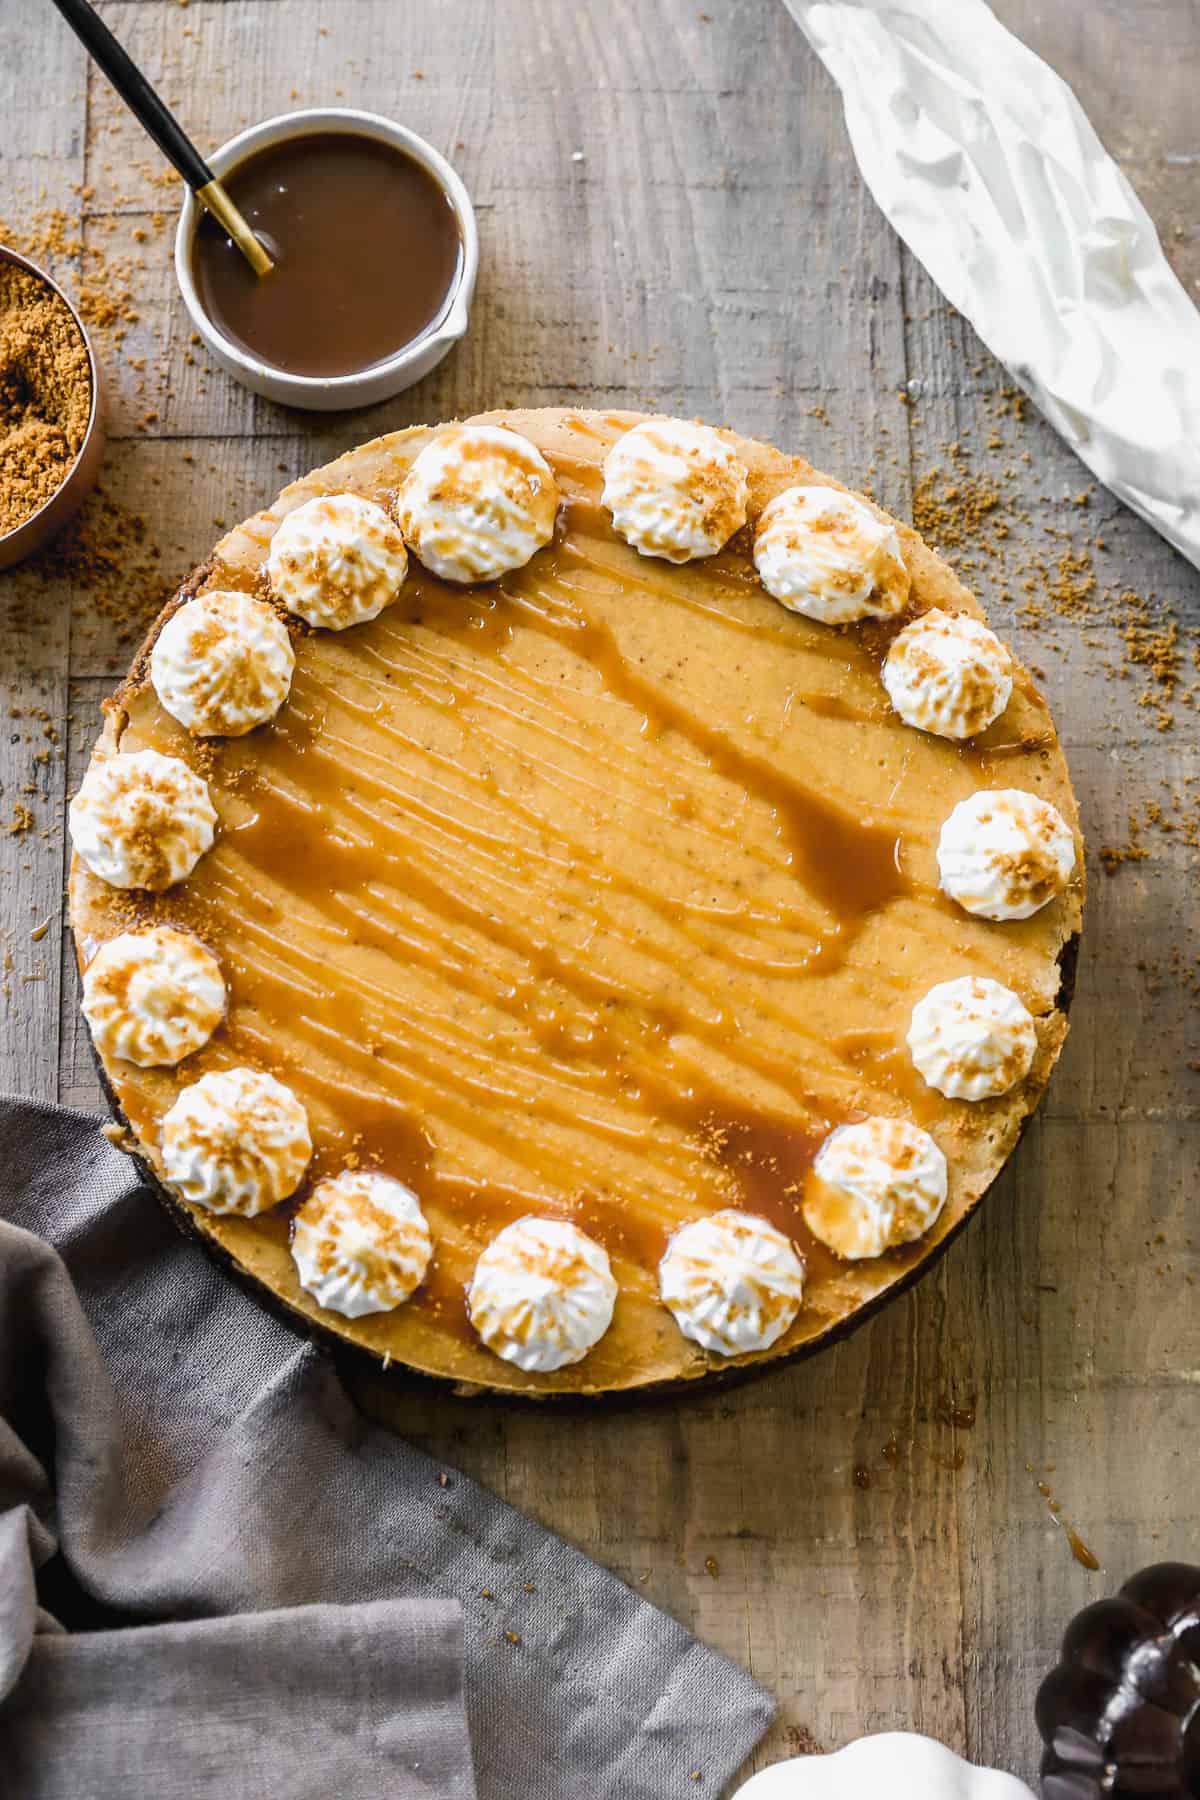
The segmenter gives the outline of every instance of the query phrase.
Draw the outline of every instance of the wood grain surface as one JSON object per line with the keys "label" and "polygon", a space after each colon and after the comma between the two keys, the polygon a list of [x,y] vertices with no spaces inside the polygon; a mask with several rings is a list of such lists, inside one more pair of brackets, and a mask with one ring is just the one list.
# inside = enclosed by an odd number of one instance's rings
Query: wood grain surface
{"label": "wood grain surface", "polygon": [[[324,420],[284,411],[233,386],[190,342],[168,259],[176,190],[162,187],[136,128],[50,9],[32,0],[0,0],[0,217],[16,229],[59,207],[65,249],[51,260],[72,293],[88,282],[135,295],[136,321],[100,333],[115,415],[104,480],[113,504],[140,514],[163,571],[146,584],[160,601],[225,521],[246,515],[290,478],[371,434],[492,405],[585,404],[692,412],[804,453],[907,516],[920,496],[954,487],[972,517],[993,474],[1002,492],[975,535],[943,546],[1044,681],[1071,761],[1094,859],[1073,1032],[1046,1104],[980,1219],[919,1288],[818,1361],[687,1403],[565,1415],[459,1402],[353,1375],[366,1407],[562,1533],[757,1675],[780,1699],[780,1720],[755,1762],[879,1729],[911,1726],[1029,1779],[1037,1764],[1031,1700],[1069,1614],[1147,1561],[1199,1554],[1200,1345],[1194,1183],[1198,1152],[1196,853],[1181,824],[1200,777],[1195,713],[1185,702],[1200,619],[1200,577],[1099,489],[1047,428],[1005,398],[1006,378],[892,235],[861,186],[832,88],[778,0],[735,0],[703,11],[688,0],[108,0],[101,10],[204,145],[293,105],[343,101],[400,117],[453,157],[478,204],[484,260],[472,331],[454,356],[418,388],[371,412]],[[29,806],[32,828],[0,836],[0,1086],[98,1108],[62,917],[64,807],[96,730],[96,705],[128,657],[120,622],[62,559],[0,578],[4,730],[0,744],[0,828]],[[999,0],[998,14],[1070,79],[1150,208],[1181,278],[1200,294],[1195,0]],[[1151,625],[1179,621],[1176,695],[1130,652],[1131,603],[1117,599],[1078,617],[1042,600],[1081,546],[1098,587],[1148,600]],[[521,1598],[499,1574],[469,1630],[520,1629]],[[1100,1559],[1098,1574],[1077,1562],[1039,1480]],[[1098,850],[1145,850],[1105,874]]]}

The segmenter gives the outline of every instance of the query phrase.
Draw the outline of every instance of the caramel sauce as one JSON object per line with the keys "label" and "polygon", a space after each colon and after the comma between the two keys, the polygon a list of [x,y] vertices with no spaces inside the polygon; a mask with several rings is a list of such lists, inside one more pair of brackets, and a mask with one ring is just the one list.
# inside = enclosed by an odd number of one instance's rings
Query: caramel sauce
{"label": "caramel sauce", "polygon": [[224,186],[276,263],[270,275],[260,279],[210,215],[201,217],[193,252],[194,279],[204,311],[227,337],[273,366],[302,376],[336,377],[367,369],[424,334],[442,313],[458,272],[462,249],[457,220],[445,192],[425,166],[395,147],[344,130],[287,139],[246,158],[223,176]]}
{"label": "caramel sauce", "polygon": [[748,752],[731,733],[712,726],[685,700],[676,700],[661,686],[645,678],[620,650],[614,632],[602,622],[586,619],[573,609],[552,610],[543,606],[540,600],[518,602],[530,624],[563,642],[599,672],[612,693],[641,712],[646,733],[655,738],[671,730],[691,744],[713,770],[764,803],[774,817],[794,872],[832,917],[832,930],[838,937],[854,931],[865,917],[910,888],[901,863],[901,840],[895,831],[871,821],[853,818],[765,758]]}
{"label": "caramel sauce", "polygon": [[1068,1525],[1065,1529],[1068,1542],[1075,1560],[1086,1569],[1093,1572],[1099,1571],[1101,1564],[1095,1554],[1082,1539],[1074,1528]]}
{"label": "caramel sauce", "polygon": [[[228,1026],[177,1072],[118,1072],[114,1077],[135,1128],[149,1145],[180,1084],[238,1060],[277,1070],[306,1103],[316,1152],[308,1182],[351,1163],[385,1169],[421,1194],[437,1247],[427,1283],[406,1307],[346,1329],[381,1352],[487,1381],[497,1370],[472,1337],[462,1297],[479,1250],[501,1225],[529,1211],[574,1220],[608,1249],[622,1290],[613,1326],[577,1378],[621,1386],[632,1370],[675,1370],[692,1355],[657,1302],[657,1262],[685,1220],[730,1205],[767,1217],[796,1243],[807,1263],[805,1304],[787,1342],[813,1335],[921,1259],[924,1242],[864,1266],[843,1264],[808,1232],[801,1209],[810,1163],[832,1126],[873,1111],[903,1111],[945,1137],[971,1115],[921,1082],[902,1042],[914,999],[933,981],[971,966],[1030,992],[1044,952],[1041,925],[1001,934],[940,904],[931,854],[940,818],[979,781],[970,755],[897,726],[878,702],[878,646],[784,613],[761,594],[744,543],[686,571],[640,559],[616,540],[598,503],[600,459],[621,425],[550,414],[558,423],[541,439],[567,499],[557,542],[493,588],[455,590],[414,566],[397,602],[369,626],[301,636],[291,699],[272,726],[203,753],[222,821],[217,843],[186,884],[144,910],[200,932],[222,958],[232,997]],[[392,456],[371,446],[340,464],[340,484],[386,504],[420,438]],[[256,520],[221,546],[218,584],[254,586],[267,535]],[[250,1261],[286,1250],[289,1208],[271,1218],[215,1228]],[[128,743],[180,750],[180,737],[145,686],[129,708]]]}
{"label": "caramel sauce", "polygon": [[897,1041],[892,1034],[877,1028],[864,1031],[843,1033],[835,1041],[839,1052],[873,1089],[885,1091],[899,1101],[917,1123],[925,1125],[944,1115],[944,1103],[936,1090],[932,1089],[914,1066],[905,1043]]}
{"label": "caramel sauce", "polygon": [[[1101,1565],[1099,1560],[1070,1521],[1063,1517],[1061,1503],[1054,1497],[1050,1485],[1043,1479],[1036,1479],[1035,1484],[1041,1497],[1046,1500],[1048,1509],[1055,1522],[1063,1532],[1074,1559],[1083,1567],[1092,1572],[1100,1571]],[[1034,1475],[1033,1465],[1027,1462],[1026,1471]]]}
{"label": "caramel sauce", "polygon": [[880,704],[865,707],[857,706],[844,696],[835,694],[809,693],[796,696],[797,702],[817,717],[832,719],[852,723],[859,723],[865,720],[877,720],[883,716],[886,709]]}
{"label": "caramel sauce", "polygon": [[837,1257],[811,1233],[801,1213],[808,1170],[831,1126],[843,1120],[828,1117],[807,1130],[798,1129],[795,1124],[759,1113],[713,1112],[701,1114],[700,1135],[715,1160],[733,1175],[741,1209],[766,1218],[792,1240],[804,1258],[807,1282],[819,1281],[834,1277],[841,1266]]}
{"label": "caramel sauce", "polygon": [[936,1405],[936,1414],[939,1419],[953,1428],[966,1430],[974,1428],[977,1419],[976,1408],[974,1401],[966,1405],[959,1405],[948,1396],[941,1396]]}

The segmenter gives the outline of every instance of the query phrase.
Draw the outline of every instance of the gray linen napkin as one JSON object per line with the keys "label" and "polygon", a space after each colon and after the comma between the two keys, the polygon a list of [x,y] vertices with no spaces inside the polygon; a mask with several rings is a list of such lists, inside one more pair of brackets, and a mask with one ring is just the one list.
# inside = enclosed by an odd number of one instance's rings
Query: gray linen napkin
{"label": "gray linen napkin", "polygon": [[[94,1120],[53,1108],[0,1098],[0,1233],[0,1793],[24,1800],[197,1800],[378,1800],[648,1800],[717,1795],[771,1720],[772,1701],[751,1679],[577,1552],[473,1483],[367,1423],[351,1404],[327,1359],[261,1310],[176,1231],[131,1164],[101,1138]],[[514,1595],[501,1626],[481,1590]]]}

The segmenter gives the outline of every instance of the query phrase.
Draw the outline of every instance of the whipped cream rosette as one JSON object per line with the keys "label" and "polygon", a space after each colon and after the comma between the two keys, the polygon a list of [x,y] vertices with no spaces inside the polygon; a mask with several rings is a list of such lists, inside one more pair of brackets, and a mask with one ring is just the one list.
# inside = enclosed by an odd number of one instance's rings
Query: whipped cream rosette
{"label": "whipped cream rosette", "polygon": [[290,511],[279,525],[271,542],[265,565],[272,592],[285,607],[313,627],[341,631],[372,620],[397,598],[408,570],[408,553],[401,532],[378,504],[350,493],[317,496]]}
{"label": "whipped cream rosette", "polygon": [[660,1294],[684,1335],[715,1354],[730,1356],[766,1349],[785,1333],[797,1315],[803,1295],[804,1263],[789,1239],[766,1220],[731,1208],[684,1225],[672,1238],[659,1266]]}
{"label": "whipped cream rosette", "polygon": [[287,627],[270,605],[238,591],[213,590],[197,596],[174,612],[158,634],[150,658],[150,678],[163,708],[196,736],[240,736],[273,718],[289,695],[295,659]]}
{"label": "whipped cream rosette", "polygon": [[174,1066],[205,1044],[226,1015],[226,989],[217,957],[195,935],[167,926],[157,925],[120,934],[99,947],[82,976],[82,1007],[98,1052],[145,1067]]}
{"label": "whipped cream rosette", "polygon": [[160,1153],[167,1180],[182,1197],[213,1212],[254,1217],[292,1194],[302,1179],[313,1152],[306,1111],[292,1090],[271,1074],[239,1067],[207,1073],[182,1091],[162,1121]]}
{"label": "whipped cream rosette", "polygon": [[553,472],[539,450],[526,438],[497,424],[451,425],[438,432],[416,457],[396,499],[396,520],[409,547],[432,574],[457,585],[490,581],[524,566],[553,537],[560,494]]}
{"label": "whipped cream rosette", "polygon": [[984,789],[957,804],[941,828],[937,849],[937,860],[942,890],[968,912],[996,922],[1029,918],[1065,890],[1074,871],[1076,858],[1073,831],[1056,807],[1032,793],[1015,789],[996,790]]}
{"label": "whipped cream rosette", "polygon": [[636,426],[624,434],[607,454],[604,465],[603,504],[611,514],[614,528],[639,553],[679,563],[714,555],[747,520],[748,471],[734,449],[711,427],[684,420],[660,418]]}
{"label": "whipped cream rosette", "polygon": [[206,782],[180,759],[149,748],[115,754],[92,763],[69,807],[69,832],[75,852],[93,875],[114,888],[162,891],[185,879],[212,844],[218,817]]}
{"label": "whipped cream rosette", "polygon": [[789,610],[829,625],[844,624],[871,617],[886,618],[901,612],[908,601],[910,580],[895,526],[854,496],[832,488],[814,485],[789,487],[768,504],[759,518],[754,538],[754,561],[765,590]]}
{"label": "whipped cream rosette", "polygon": [[948,1170],[945,1156],[933,1137],[906,1119],[875,1116],[836,1128],[825,1141],[815,1159],[806,1190],[803,1212],[810,1231],[838,1255],[848,1260],[868,1259],[923,1235],[938,1218],[948,1193]]}
{"label": "whipped cream rosette", "polygon": [[349,1169],[318,1183],[300,1204],[292,1225],[291,1251],[301,1285],[322,1307],[351,1318],[392,1310],[410,1298],[424,1278],[433,1253],[429,1227],[416,1194],[402,1182],[374,1170]]}
{"label": "whipped cream rosette", "polygon": [[496,1355],[526,1371],[550,1372],[581,1360],[606,1332],[611,1322],[617,1289],[606,1251],[570,1222],[526,1216],[502,1229],[478,1258],[468,1292],[469,1317],[482,1342]]}

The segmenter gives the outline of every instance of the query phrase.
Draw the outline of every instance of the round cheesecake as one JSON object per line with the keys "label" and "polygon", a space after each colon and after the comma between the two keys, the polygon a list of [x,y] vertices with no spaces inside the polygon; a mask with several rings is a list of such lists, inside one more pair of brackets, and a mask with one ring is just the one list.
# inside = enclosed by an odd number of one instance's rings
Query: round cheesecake
{"label": "round cheesecake", "polygon": [[[81,972],[111,940],[161,931],[190,982],[175,1063],[132,1060],[146,1034],[97,1027],[125,1002],[124,987],[90,1005],[97,1053],[130,1147],[205,1241],[304,1322],[382,1358],[475,1389],[588,1394],[682,1383],[816,1347],[913,1275],[966,1219],[1011,1152],[1059,1054],[1082,899],[1082,850],[1068,771],[1047,706],[1015,658],[1003,710],[973,737],[921,728],[926,645],[949,619],[984,620],[979,604],[911,529],[857,496],[854,509],[905,581],[880,615],[833,623],[796,609],[795,529],[812,533],[812,493],[851,506],[846,490],[799,458],[722,431],[745,480],[722,547],[680,560],[638,548],[606,490],[605,461],[641,415],[548,409],[487,416],[533,446],[558,487],[558,509],[520,566],[479,581],[434,576],[411,525],[407,568],[376,615],[331,630],[302,620],[269,570],[275,532],[304,503],[353,495],[402,525],[417,505],[410,467],[445,428],[418,428],[374,440],[309,475],[224,538],[164,611],[107,712],[88,781],[133,752],[197,812],[191,869],[168,885],[136,887],[74,856],[69,899]],[[354,1293],[407,1296],[353,1317],[319,1301],[347,1286],[327,1256],[321,1280],[303,1287],[291,1240],[318,1185],[369,1173],[420,1223],[422,1257],[399,1285],[357,1277]],[[489,1338],[476,1268],[507,1270],[496,1240],[522,1221],[561,1221],[588,1286],[553,1315],[567,1361],[529,1355],[523,1325]],[[989,818],[1022,825],[1012,792],[1055,810],[1059,877],[1023,916],[976,898],[970,879]],[[205,1097],[231,1092],[232,1071],[292,1160],[274,1186],[238,1169],[255,1206],[219,1210],[204,1183]],[[255,599],[259,679],[199,691],[178,615],[213,594]],[[895,1231],[851,1231],[874,1126],[945,1174],[935,1205],[897,1207]],[[727,1246],[773,1284],[769,1332],[754,1336],[734,1277],[702,1260]],[[984,1006],[1021,1052],[982,1061],[960,1039]],[[401,549],[381,523],[368,549],[371,583]],[[229,598],[208,605],[217,623],[242,616]],[[183,621],[202,647],[203,608]],[[1025,878],[1011,855],[997,879]],[[213,958],[226,991],[212,1006]]]}

